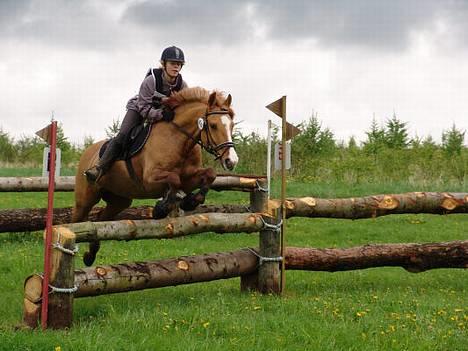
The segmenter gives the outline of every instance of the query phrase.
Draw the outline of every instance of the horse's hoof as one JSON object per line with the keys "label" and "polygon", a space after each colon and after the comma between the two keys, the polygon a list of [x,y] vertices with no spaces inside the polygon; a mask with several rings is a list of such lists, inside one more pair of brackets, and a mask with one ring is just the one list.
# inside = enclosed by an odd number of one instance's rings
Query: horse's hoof
{"label": "horse's hoof", "polygon": [[83,261],[85,265],[89,267],[90,266],[94,263],[96,256],[96,254],[92,254],[92,253],[88,251],[89,252],[85,252],[83,256]]}
{"label": "horse's hoof", "polygon": [[167,217],[170,211],[168,208],[168,206],[163,204],[158,203],[158,204],[155,205],[153,211],[153,218],[156,219],[161,219]]}
{"label": "horse's hoof", "polygon": [[188,194],[188,195],[184,197],[184,198],[180,204],[180,208],[185,211],[193,211],[200,203],[200,202],[194,194]]}

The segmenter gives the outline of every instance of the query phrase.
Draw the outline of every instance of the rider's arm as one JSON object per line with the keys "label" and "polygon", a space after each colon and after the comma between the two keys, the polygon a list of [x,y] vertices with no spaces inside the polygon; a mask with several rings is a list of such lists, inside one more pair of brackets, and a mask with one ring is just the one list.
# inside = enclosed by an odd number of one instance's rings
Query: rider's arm
{"label": "rider's arm", "polygon": [[154,122],[162,119],[162,110],[159,108],[154,108],[152,101],[154,93],[154,78],[150,75],[144,79],[141,85],[136,104],[138,111],[143,118]]}

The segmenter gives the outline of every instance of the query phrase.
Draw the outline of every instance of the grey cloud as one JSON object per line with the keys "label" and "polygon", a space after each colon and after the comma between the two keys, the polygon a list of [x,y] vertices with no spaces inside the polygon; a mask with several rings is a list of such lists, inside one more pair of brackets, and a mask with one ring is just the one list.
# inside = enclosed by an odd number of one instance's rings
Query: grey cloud
{"label": "grey cloud", "polygon": [[348,1],[344,0],[330,1],[322,0],[320,1],[290,1],[286,3],[282,1],[274,1],[262,4],[260,11],[267,19],[271,37],[283,40],[289,40],[314,39],[324,46],[349,45],[354,45],[373,48],[387,48],[400,49],[406,46],[411,32],[431,26],[436,16],[440,10],[437,2],[430,0],[395,0],[391,1],[361,0]]}
{"label": "grey cloud", "polygon": [[0,3],[0,32],[3,38],[15,39],[25,41],[29,40],[44,43],[48,45],[77,48],[85,48],[95,50],[108,49],[113,47],[122,39],[118,32],[119,28],[118,23],[107,15],[104,2],[47,0],[15,1],[2,1]]}
{"label": "grey cloud", "polygon": [[[0,33],[3,38],[14,38],[20,40],[35,40],[51,45],[101,50],[131,45],[132,41],[147,42],[151,45],[157,41],[182,42],[200,46],[213,44],[232,45],[255,39],[274,40],[285,42],[298,41],[313,41],[324,47],[355,46],[381,50],[401,50],[407,47],[412,33],[424,30],[433,30],[440,19],[450,27],[451,40],[466,47],[468,28],[468,2],[463,0],[440,1],[436,0],[307,0],[272,1],[252,0],[197,0],[189,1],[175,0],[145,1],[122,0],[116,1],[105,0],[95,1],[37,0],[0,0]],[[116,6],[122,6],[122,16],[109,16],[110,11]],[[256,37],[258,27],[263,29],[263,37]]]}
{"label": "grey cloud", "polygon": [[[467,2],[463,0],[442,1],[432,0],[395,0],[391,1],[371,0],[292,0],[286,1],[274,0],[270,1],[252,0],[223,1],[203,0],[191,1],[174,0],[157,4],[151,1],[140,2],[129,8],[125,16],[125,20],[144,28],[151,28],[156,33],[185,38],[200,44],[214,42],[235,43],[252,39],[254,27],[261,24],[266,30],[266,40],[292,41],[312,40],[325,47],[342,46],[351,46],[366,47],[371,49],[400,50],[407,47],[412,33],[424,30],[432,30],[437,20],[442,19],[454,27],[460,38],[464,36],[465,23],[468,23]],[[252,15],[247,15],[247,7],[251,8]],[[454,22],[453,17],[462,17]]]}
{"label": "grey cloud", "polygon": [[153,29],[155,34],[180,41],[181,39],[202,45],[204,44],[219,43],[223,44],[236,43],[249,37],[249,33],[253,30],[254,24],[248,21],[247,12],[248,2],[242,0],[238,1],[204,0],[182,1],[175,0],[162,2],[147,1],[135,4],[129,8],[123,19],[125,23],[132,23],[144,28]]}

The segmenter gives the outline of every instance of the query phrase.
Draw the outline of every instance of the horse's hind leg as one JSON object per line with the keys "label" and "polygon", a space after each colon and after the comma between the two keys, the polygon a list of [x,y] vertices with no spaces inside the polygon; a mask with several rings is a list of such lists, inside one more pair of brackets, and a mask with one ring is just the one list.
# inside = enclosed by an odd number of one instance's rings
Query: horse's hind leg
{"label": "horse's hind leg", "polygon": [[[99,215],[99,221],[105,221],[113,219],[118,213],[127,208],[131,205],[132,201],[131,199],[124,198],[111,193],[105,193],[103,196],[104,201],[106,201],[106,206]],[[100,248],[100,241],[94,241],[89,243],[89,251],[85,252],[83,256],[83,261],[86,266],[90,266],[94,263],[97,253]]]}

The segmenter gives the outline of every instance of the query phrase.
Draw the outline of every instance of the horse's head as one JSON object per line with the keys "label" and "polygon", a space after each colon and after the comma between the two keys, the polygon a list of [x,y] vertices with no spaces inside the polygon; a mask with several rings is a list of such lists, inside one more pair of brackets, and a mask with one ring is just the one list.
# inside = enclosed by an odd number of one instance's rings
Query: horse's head
{"label": "horse's head", "polygon": [[234,148],[234,144],[232,140],[232,135],[234,124],[233,120],[234,114],[230,106],[232,98],[230,94],[225,98],[219,99],[215,91],[209,95],[207,108],[205,116],[198,119],[198,126],[201,131],[201,140],[207,151],[215,155],[216,159],[219,159],[223,168],[227,170],[233,170],[238,162],[238,157]]}
{"label": "horse's head", "polygon": [[[199,87],[187,88],[173,94],[165,103],[172,108],[187,106],[187,110],[181,110],[177,113],[174,121],[181,131],[186,133],[190,130],[197,130],[189,136],[202,146],[207,151],[215,156],[220,162],[223,168],[227,170],[232,170],[238,162],[238,157],[232,139],[234,113],[231,107],[231,94],[226,97],[223,94],[216,91],[210,94],[207,90]],[[190,105],[190,103],[195,103],[195,105]],[[187,126],[187,129],[181,126]]]}

